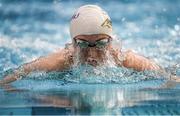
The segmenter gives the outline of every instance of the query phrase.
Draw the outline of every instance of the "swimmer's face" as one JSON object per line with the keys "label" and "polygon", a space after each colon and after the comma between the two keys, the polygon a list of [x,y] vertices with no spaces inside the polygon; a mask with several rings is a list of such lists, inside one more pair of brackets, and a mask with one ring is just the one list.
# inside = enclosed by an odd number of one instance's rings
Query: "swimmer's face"
{"label": "swimmer's face", "polygon": [[78,52],[79,52],[79,59],[82,64],[89,64],[95,66],[99,65],[97,64],[103,64],[106,59],[106,53],[108,49],[111,45],[111,40],[112,40],[110,36],[103,34],[96,34],[92,35],[79,35],[74,38],[74,43],[75,51]]}

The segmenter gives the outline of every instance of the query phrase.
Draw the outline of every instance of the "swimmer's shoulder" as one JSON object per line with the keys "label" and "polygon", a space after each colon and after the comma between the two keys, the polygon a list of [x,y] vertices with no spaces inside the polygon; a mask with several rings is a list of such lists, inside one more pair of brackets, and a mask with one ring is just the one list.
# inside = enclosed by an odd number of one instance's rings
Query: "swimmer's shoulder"
{"label": "swimmer's shoulder", "polygon": [[130,63],[131,65],[133,61],[134,63],[134,58],[136,54],[133,50],[129,49],[130,50],[122,51],[121,53],[123,60],[122,61],[124,66],[127,67]]}
{"label": "swimmer's shoulder", "polygon": [[134,50],[122,50],[117,53],[119,53],[118,57],[122,62],[126,61],[129,57],[131,57],[136,53],[132,51]]}
{"label": "swimmer's shoulder", "polygon": [[61,48],[55,51],[54,54],[56,54],[58,56],[72,56],[74,52],[74,48],[72,44],[71,43],[67,43],[67,45],[66,43],[64,48]]}
{"label": "swimmer's shoulder", "polygon": [[123,52],[122,53],[124,57],[124,63],[126,64],[129,63],[127,64],[131,63],[136,62],[136,59],[140,60],[144,60],[144,56],[140,55],[135,51],[131,49],[127,50]]}
{"label": "swimmer's shoulder", "polygon": [[126,59],[138,59],[142,60],[149,59],[149,58],[144,56],[144,55],[138,53],[134,50],[128,49],[130,50],[128,50],[124,52],[124,57],[125,55]]}
{"label": "swimmer's shoulder", "polygon": [[74,51],[73,45],[72,47],[71,44],[65,44],[67,45],[63,48],[58,49],[52,53],[47,56],[53,60],[66,62],[68,62],[66,61],[72,59]]}
{"label": "swimmer's shoulder", "polygon": [[124,54],[129,55],[135,54],[135,52],[131,49],[127,49],[129,50],[123,51]]}
{"label": "swimmer's shoulder", "polygon": [[50,66],[51,64],[53,68],[57,70],[61,70],[68,69],[72,66],[73,62],[73,50],[69,48],[65,48],[67,47],[59,49],[52,53],[47,56],[48,62]]}
{"label": "swimmer's shoulder", "polygon": [[160,68],[161,67],[157,65],[159,64],[156,64],[153,60],[148,58],[144,56],[139,54],[132,50],[129,50],[125,52],[125,59],[123,63],[124,66],[129,68],[133,68],[138,71],[149,70],[159,70]]}
{"label": "swimmer's shoulder", "polygon": [[74,52],[74,48],[72,43],[68,43],[64,45],[66,46],[62,49],[58,51],[58,53],[60,57],[60,59],[63,59],[66,65],[72,65],[73,63]]}

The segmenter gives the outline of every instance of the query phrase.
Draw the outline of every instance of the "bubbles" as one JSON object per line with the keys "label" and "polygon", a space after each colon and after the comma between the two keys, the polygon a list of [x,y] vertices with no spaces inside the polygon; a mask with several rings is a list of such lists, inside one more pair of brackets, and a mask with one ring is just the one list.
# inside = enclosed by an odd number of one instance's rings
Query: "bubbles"
{"label": "bubbles", "polygon": [[156,72],[151,71],[137,72],[133,70],[124,68],[122,67],[107,67],[109,66],[94,67],[90,65],[82,65],[72,69],[70,73],[64,74],[66,75],[64,79],[64,80],[68,82],[79,83],[87,83],[91,84],[100,83],[116,83],[121,84],[136,83],[142,81],[144,81],[156,79],[164,79],[164,77],[160,77]]}

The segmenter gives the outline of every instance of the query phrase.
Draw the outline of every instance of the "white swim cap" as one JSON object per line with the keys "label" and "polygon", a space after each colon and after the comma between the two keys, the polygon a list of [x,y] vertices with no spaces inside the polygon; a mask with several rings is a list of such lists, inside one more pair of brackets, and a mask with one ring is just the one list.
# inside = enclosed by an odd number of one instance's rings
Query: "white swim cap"
{"label": "white swim cap", "polygon": [[71,38],[73,38],[77,36],[78,35],[83,35],[100,34],[106,34],[112,37],[112,24],[110,18],[106,12],[98,6],[96,5],[86,5],[82,6],[78,9],[77,10],[73,16],[70,23],[70,30]]}

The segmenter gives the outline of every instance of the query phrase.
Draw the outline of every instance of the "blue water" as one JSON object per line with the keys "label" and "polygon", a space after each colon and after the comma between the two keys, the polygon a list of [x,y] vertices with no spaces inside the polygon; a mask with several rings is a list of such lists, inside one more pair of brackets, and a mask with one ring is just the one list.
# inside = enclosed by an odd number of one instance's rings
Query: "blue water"
{"label": "blue water", "polygon": [[[84,4],[96,4],[100,6],[108,12],[112,20],[114,31],[121,42],[122,50],[132,49],[136,52],[152,59],[165,68],[170,73],[174,73],[180,76],[180,67],[179,63],[180,59],[180,15],[179,11],[180,7],[180,0],[158,0],[154,1],[150,0],[137,0],[133,1],[127,0],[115,1],[79,0],[75,1],[71,0],[12,0],[0,0],[0,78],[11,72],[11,70],[27,62],[56,51],[60,48],[63,48],[66,43],[71,42],[69,31],[69,21],[75,9]],[[47,74],[43,72],[39,72],[28,75],[26,79],[12,83],[16,91],[8,92],[0,88],[0,114],[87,114],[116,114],[120,115],[131,114],[137,115],[138,114],[160,114],[173,114],[180,115],[180,93],[180,89],[179,85],[169,89],[155,89],[162,85],[166,80],[167,75],[162,76],[156,75],[152,72],[135,72],[129,69],[117,68],[101,68],[93,69],[99,74],[89,71],[92,67],[80,67],[70,71],[64,72],[54,72]],[[83,73],[88,71],[88,73]]]}

